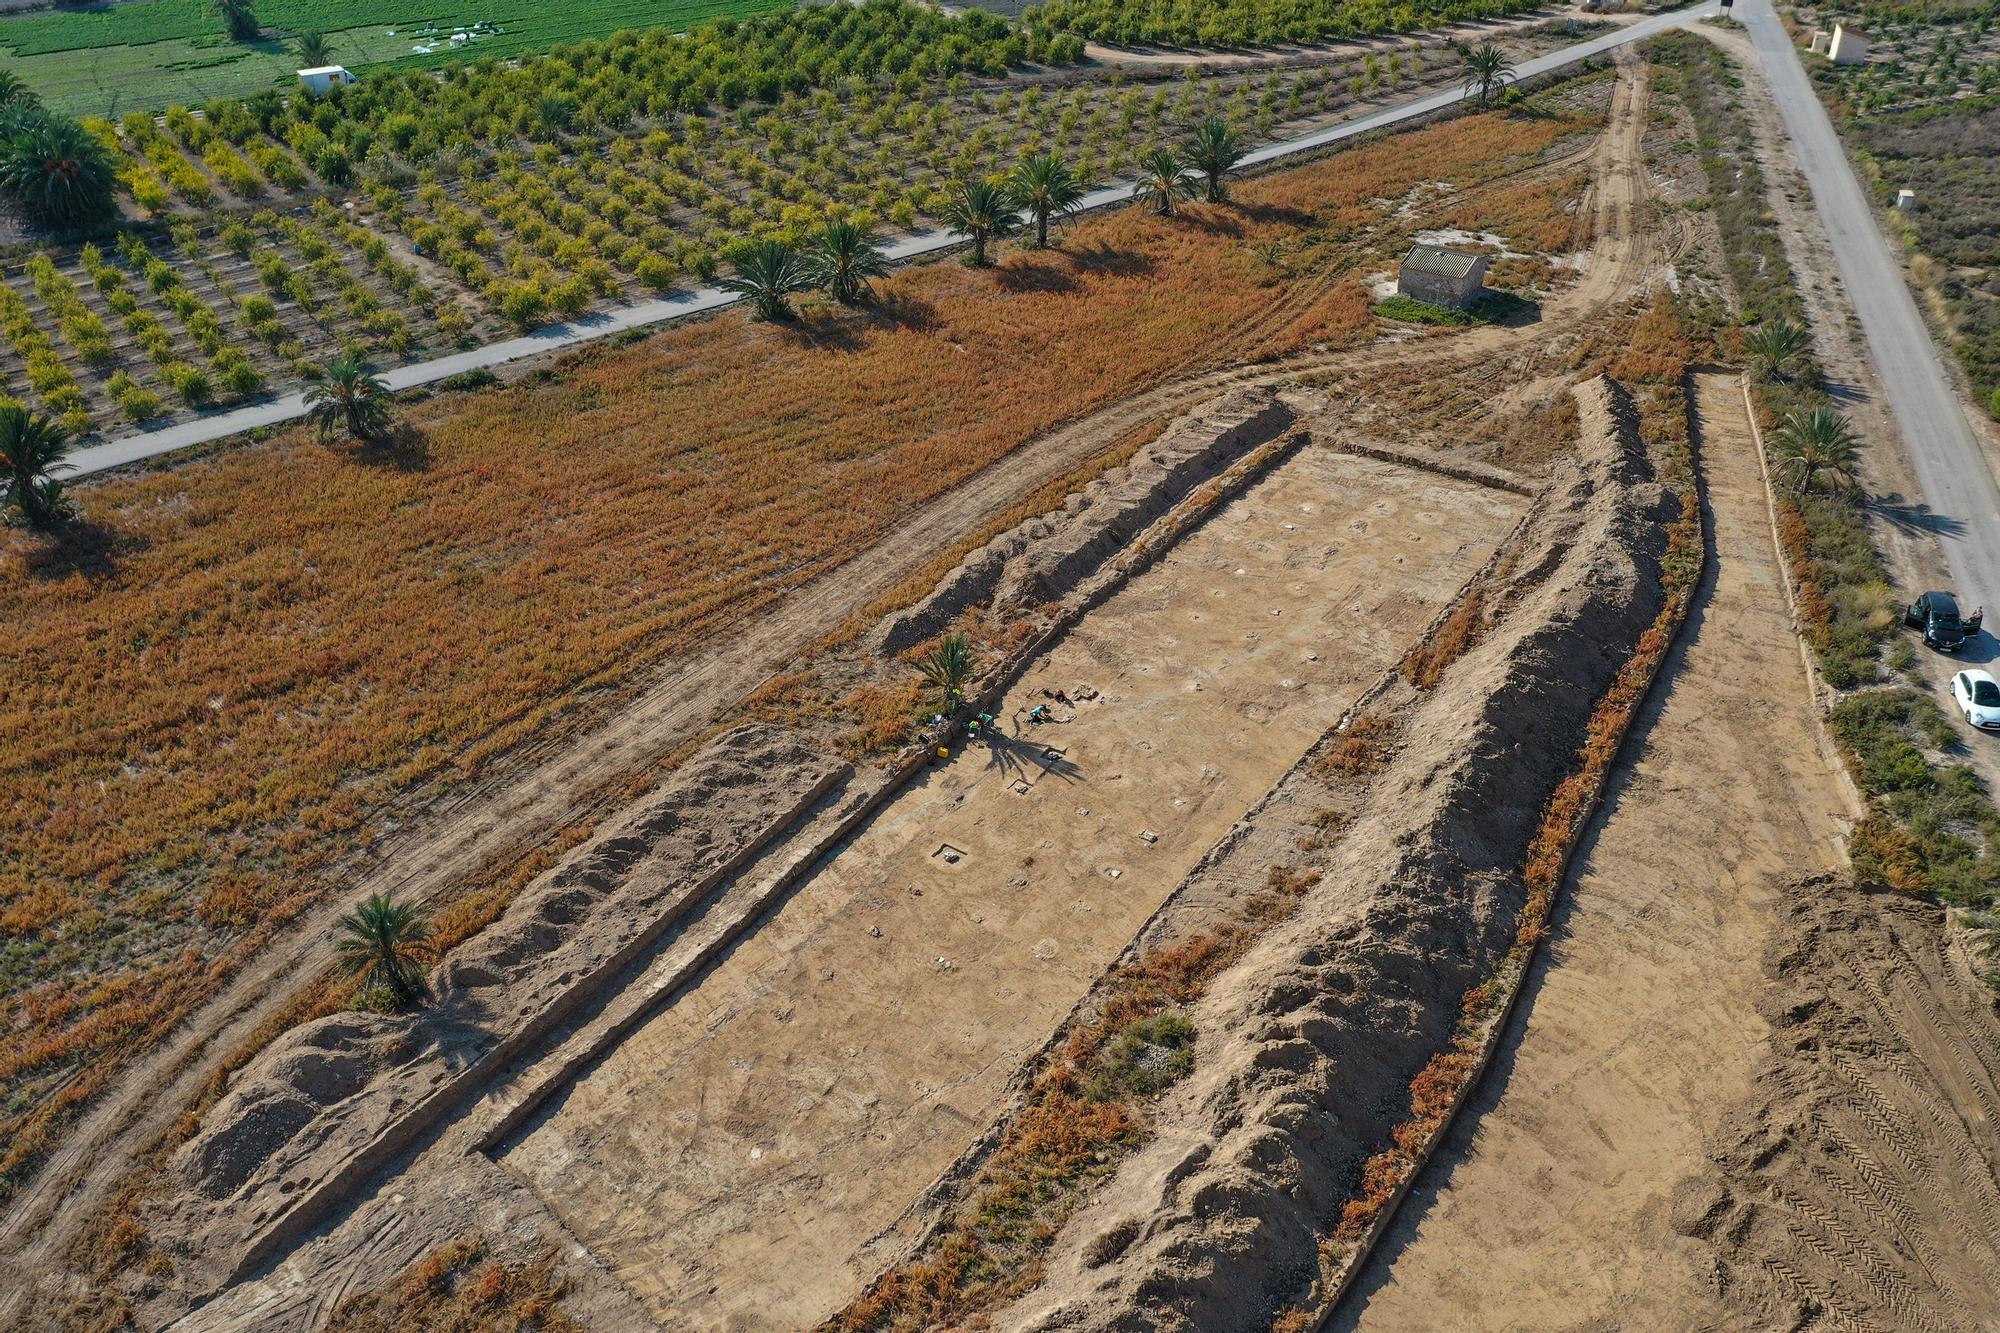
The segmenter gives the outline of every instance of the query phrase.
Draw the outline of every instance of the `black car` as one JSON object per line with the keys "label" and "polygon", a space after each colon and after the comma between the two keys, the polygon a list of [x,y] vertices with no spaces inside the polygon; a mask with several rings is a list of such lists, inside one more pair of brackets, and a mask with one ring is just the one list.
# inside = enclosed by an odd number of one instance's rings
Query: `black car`
{"label": "black car", "polygon": [[1961,617],[1955,598],[1948,592],[1934,591],[1922,594],[1905,612],[1905,624],[1921,630],[1925,644],[1942,652],[1955,652],[1979,632],[1981,613],[1977,612],[1968,620]]}

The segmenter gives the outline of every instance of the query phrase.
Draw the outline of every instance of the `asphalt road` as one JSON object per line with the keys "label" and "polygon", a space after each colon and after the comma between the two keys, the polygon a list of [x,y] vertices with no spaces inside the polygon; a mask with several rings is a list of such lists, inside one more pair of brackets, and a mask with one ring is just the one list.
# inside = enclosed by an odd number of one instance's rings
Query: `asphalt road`
{"label": "asphalt road", "polygon": [[[432,360],[398,367],[382,376],[392,389],[400,390],[434,383],[464,371],[486,369],[603,338],[622,331],[656,325],[735,304],[742,298],[710,285],[646,302],[617,307],[570,322],[545,326],[525,335]],[[213,442],[238,433],[295,420],[306,412],[302,391],[72,451],[67,458],[72,476],[90,474]],[[1430,115],[1464,99],[1462,90],[1451,89],[1385,108],[1321,130],[1265,146],[1246,156],[1243,166],[1252,167],[1311,152],[1368,132]],[[1525,79],[1579,62],[1720,11],[1714,0],[1688,8],[1652,17],[1521,63],[1516,74]],[[891,262],[902,263],[962,245],[963,238],[946,230],[935,230],[908,236],[884,248]],[[1083,211],[1129,202],[1133,187],[1128,181],[1093,191],[1082,202]]]}
{"label": "asphalt road", "polygon": [[2000,608],[2000,492],[1962,402],[1867,197],[1842,150],[1832,124],[1808,80],[1798,52],[1767,0],[1739,0],[1733,15],[1745,23],[1833,249],[1839,275],[1856,310],[1892,414],[1903,437],[1928,514],[1924,520],[1936,535],[1955,591],[1963,605]]}

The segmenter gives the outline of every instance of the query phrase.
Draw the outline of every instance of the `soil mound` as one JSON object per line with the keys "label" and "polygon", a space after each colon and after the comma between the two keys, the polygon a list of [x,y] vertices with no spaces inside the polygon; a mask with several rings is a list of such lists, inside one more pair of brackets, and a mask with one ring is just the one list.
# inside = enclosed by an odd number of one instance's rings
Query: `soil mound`
{"label": "soil mound", "polygon": [[1642,461],[1631,404],[1617,385],[1599,379],[1579,388],[1582,448],[1537,506],[1522,533],[1524,556],[1490,596],[1513,609],[1409,712],[1403,746],[1376,781],[1365,806],[1297,915],[1264,938],[1190,1010],[1199,1035],[1195,1073],[1160,1105],[1154,1136],[1059,1233],[1043,1285],[994,1321],[1008,1329],[1264,1329],[1280,1304],[1301,1294],[1318,1273],[1317,1241],[1352,1192],[1361,1163],[1408,1110],[1410,1081],[1447,1038],[1466,990],[1489,973],[1510,944],[1525,891],[1519,872],[1549,794],[1570,768],[1590,710],[1661,609],[1666,526],[1678,509]]}
{"label": "soil mound", "polygon": [[1675,1230],[1713,1246],[1715,1294],[1757,1328],[1991,1329],[2000,1326],[2000,1167],[2000,1032],[1989,993],[1970,976],[1939,905],[1819,876],[1791,886],[1765,968],[1773,985],[1761,1007],[1774,1029],[1754,1100],[1731,1114],[1712,1175],[1687,1181],[1675,1192]]}
{"label": "soil mound", "polygon": [[942,632],[960,613],[989,598],[1000,610],[1058,599],[1207,479],[1256,446],[1276,438],[1295,422],[1294,413],[1267,387],[1233,391],[1176,420],[1127,465],[1073,494],[1059,510],[1031,519],[972,553],[924,599],[887,619],[874,635],[871,646],[884,655],[895,655]]}
{"label": "soil mound", "polygon": [[690,760],[657,794],[633,808],[529,886],[496,923],[455,953],[431,978],[434,1003],[412,1015],[337,1014],[293,1029],[246,1067],[195,1137],[176,1153],[170,1174],[184,1192],[166,1205],[160,1230],[183,1238],[211,1277],[234,1277],[304,1231],[325,1206],[398,1154],[460,1099],[557,1022],[844,776],[848,770],[775,727],[742,727],[720,737]]}

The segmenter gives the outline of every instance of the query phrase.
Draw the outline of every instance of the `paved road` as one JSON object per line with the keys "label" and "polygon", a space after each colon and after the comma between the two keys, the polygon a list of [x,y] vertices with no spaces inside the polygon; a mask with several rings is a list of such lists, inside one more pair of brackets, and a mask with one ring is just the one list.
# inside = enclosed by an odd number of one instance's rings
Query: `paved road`
{"label": "paved road", "polygon": [[1733,12],[1746,24],[1767,84],[1779,109],[1834,253],[1839,275],[1856,310],[1890,408],[1902,434],[1955,590],[1966,605],[2000,608],[2000,491],[1938,350],[1864,192],[1842,150],[1830,120],[1808,80],[1795,47],[1766,0],[1741,0]]}
{"label": "paved road", "polygon": [[[622,331],[656,325],[733,305],[741,298],[711,285],[642,303],[618,307],[571,322],[547,326],[525,335],[437,359],[398,367],[383,377],[396,390],[431,384],[467,370],[490,368],[603,338]],[[306,411],[302,391],[225,412],[220,412],[74,451],[67,457],[76,475],[90,474],[219,440],[234,434],[298,419]],[[1362,134],[1429,115],[1464,100],[1461,90],[1452,89],[1401,103],[1325,129],[1268,145],[1246,156],[1244,166],[1256,166],[1315,151]],[[1714,0],[1696,7],[1653,17],[1522,63],[1517,69],[1522,78],[1535,77],[1719,11]],[[962,245],[962,237],[941,229],[910,236],[884,248],[890,260],[903,263]],[[1082,203],[1085,210],[1125,203],[1133,196],[1130,182],[1093,190]]]}

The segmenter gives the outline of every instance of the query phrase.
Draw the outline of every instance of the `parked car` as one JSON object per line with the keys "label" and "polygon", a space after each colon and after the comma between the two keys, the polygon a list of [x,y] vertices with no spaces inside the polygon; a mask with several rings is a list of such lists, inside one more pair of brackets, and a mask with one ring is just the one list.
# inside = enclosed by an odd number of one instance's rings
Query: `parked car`
{"label": "parked car", "polygon": [[2000,731],[2000,684],[1986,671],[1974,669],[1958,672],[1953,676],[1951,688],[1953,697],[1969,724],[1982,729]]}
{"label": "parked car", "polygon": [[1905,625],[1920,629],[1926,645],[1943,652],[1957,652],[1970,639],[1979,634],[1982,612],[1977,612],[1969,619],[1962,619],[1954,597],[1949,592],[1931,591],[1923,594],[1905,610]]}

